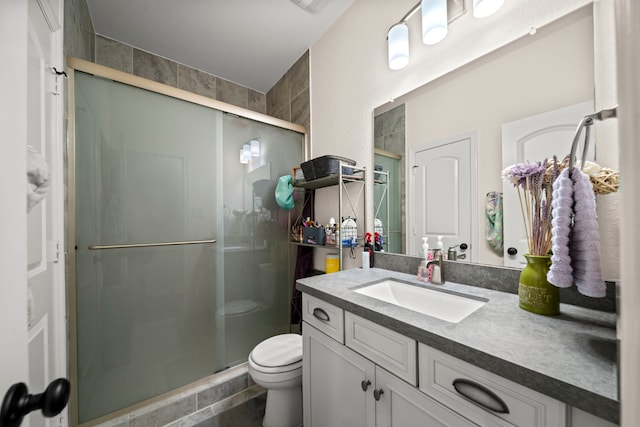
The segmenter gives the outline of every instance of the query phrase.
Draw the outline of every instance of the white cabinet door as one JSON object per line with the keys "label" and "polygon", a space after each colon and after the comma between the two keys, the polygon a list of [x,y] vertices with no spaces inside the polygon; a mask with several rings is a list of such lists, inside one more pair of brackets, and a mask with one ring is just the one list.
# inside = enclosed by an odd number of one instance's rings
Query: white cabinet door
{"label": "white cabinet door", "polygon": [[316,329],[303,321],[303,383],[304,427],[374,427],[375,402],[372,393],[375,381],[375,369],[374,364]]}
{"label": "white cabinet door", "polygon": [[447,426],[453,427],[476,426],[474,424],[419,391],[414,387],[406,383],[379,367],[376,367],[376,374],[375,391],[379,399],[376,403],[376,427],[443,427]]}
{"label": "white cabinet door", "polygon": [[571,420],[570,427],[616,427],[616,424],[610,422],[591,414],[581,410],[577,408],[570,408],[571,416]]}

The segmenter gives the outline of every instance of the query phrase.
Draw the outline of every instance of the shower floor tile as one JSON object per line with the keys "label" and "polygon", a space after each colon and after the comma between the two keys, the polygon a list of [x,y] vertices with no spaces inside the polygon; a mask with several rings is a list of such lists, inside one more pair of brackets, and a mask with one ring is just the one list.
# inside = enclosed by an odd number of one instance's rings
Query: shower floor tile
{"label": "shower floor tile", "polygon": [[195,427],[261,427],[265,409],[266,399],[266,394],[261,395],[233,408],[218,415],[195,424]]}

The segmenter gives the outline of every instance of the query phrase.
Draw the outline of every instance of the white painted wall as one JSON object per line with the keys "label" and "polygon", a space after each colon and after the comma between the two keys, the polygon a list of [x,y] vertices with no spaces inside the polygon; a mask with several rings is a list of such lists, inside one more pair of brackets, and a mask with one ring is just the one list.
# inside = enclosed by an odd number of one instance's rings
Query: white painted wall
{"label": "white painted wall", "polygon": [[[389,27],[399,19],[416,3],[412,0],[357,0],[340,19],[310,50],[311,102],[311,157],[327,154],[336,154],[354,159],[360,164],[372,169],[373,131],[373,110],[383,104],[423,85],[522,37],[528,37],[531,28],[540,28],[584,6],[591,5],[594,0],[541,0],[537,1],[515,0],[507,2],[497,14],[484,19],[475,19],[469,11],[463,16],[451,24],[447,38],[440,44],[431,47],[422,44],[419,34],[420,21],[418,13],[409,20],[411,61],[407,68],[399,71],[390,71],[387,65],[386,33]],[[618,278],[617,221],[610,221],[602,232],[605,241],[614,243],[603,249],[604,263],[613,268],[605,268],[605,276],[609,279]],[[595,80],[604,79],[605,83],[597,83],[594,92],[600,101],[596,107],[603,108],[615,97],[615,78],[605,79],[610,70],[596,69]],[[610,123],[607,129],[597,130],[601,140],[617,140],[617,133],[609,128],[616,126]],[[611,61],[615,62],[615,44],[612,38],[594,43],[605,46]],[[617,203],[607,199],[607,208],[601,210],[599,215],[617,217]],[[612,0],[595,0],[596,7],[612,8]],[[612,160],[606,162],[609,167],[617,167],[617,152],[610,152]],[[478,194],[482,195],[492,184],[485,182],[480,184]],[[485,255],[481,262],[493,262],[496,258]],[[368,185],[367,199],[372,201],[372,186]],[[611,22],[596,22],[596,25],[611,25]],[[370,222],[373,214],[367,210],[367,217]]]}
{"label": "white painted wall", "polygon": [[406,103],[406,142],[407,150],[422,144],[474,131],[478,133],[478,161],[477,199],[473,204],[477,218],[476,248],[480,263],[503,265],[503,256],[490,249],[485,238],[485,195],[490,191],[502,191],[502,124],[537,114],[593,99],[594,87],[593,60],[593,22],[591,8],[587,7],[551,26],[508,46],[427,85],[396,101]]}

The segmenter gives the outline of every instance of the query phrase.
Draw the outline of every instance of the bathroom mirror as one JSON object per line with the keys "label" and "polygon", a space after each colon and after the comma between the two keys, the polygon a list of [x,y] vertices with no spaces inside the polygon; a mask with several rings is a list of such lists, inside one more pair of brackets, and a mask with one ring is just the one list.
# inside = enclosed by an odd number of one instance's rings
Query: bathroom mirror
{"label": "bathroom mirror", "polygon": [[[412,178],[417,153],[442,145],[466,135],[475,140],[476,148],[472,153],[471,163],[478,166],[475,175],[470,178],[476,194],[470,201],[470,210],[460,221],[472,222],[472,244],[476,255],[470,259],[484,264],[503,265],[502,251],[494,251],[485,239],[487,223],[485,212],[486,194],[492,191],[502,192],[502,124],[514,121],[578,103],[593,100],[594,88],[594,40],[593,5],[588,5],[481,58],[383,105],[374,110],[374,163],[377,169],[389,174],[385,193],[377,179],[374,191],[374,212],[385,228],[385,251],[416,256],[420,254],[419,236],[412,236],[411,224],[415,223]],[[425,202],[434,204],[444,212],[456,212],[459,206],[446,205],[445,197]],[[430,246],[434,249],[436,242],[429,239]]]}

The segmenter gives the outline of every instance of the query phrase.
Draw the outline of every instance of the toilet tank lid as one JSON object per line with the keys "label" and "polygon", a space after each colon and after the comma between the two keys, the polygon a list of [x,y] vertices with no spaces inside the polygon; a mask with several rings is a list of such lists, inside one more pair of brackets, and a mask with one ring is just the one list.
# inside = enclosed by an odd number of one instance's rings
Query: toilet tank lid
{"label": "toilet tank lid", "polygon": [[297,334],[282,334],[266,339],[256,346],[251,353],[251,358],[256,364],[267,367],[273,367],[284,366],[299,362],[302,358],[302,336]]}

